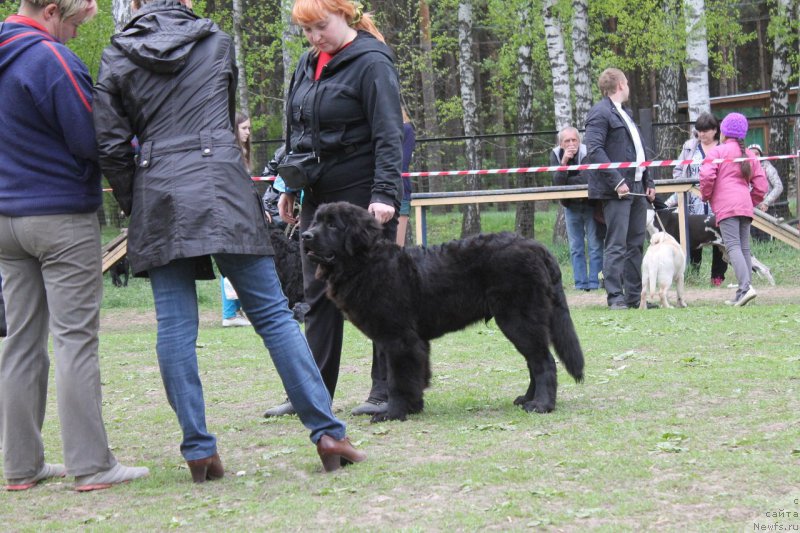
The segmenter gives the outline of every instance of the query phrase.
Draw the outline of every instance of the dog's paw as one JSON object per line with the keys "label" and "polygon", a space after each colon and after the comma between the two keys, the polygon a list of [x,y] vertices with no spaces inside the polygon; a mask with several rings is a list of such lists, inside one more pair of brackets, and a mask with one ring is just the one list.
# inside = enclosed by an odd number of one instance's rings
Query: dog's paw
{"label": "dog's paw", "polygon": [[388,413],[379,413],[372,416],[370,420],[371,424],[395,420],[400,421],[405,421],[408,417],[404,414],[392,414]]}
{"label": "dog's paw", "polygon": [[424,400],[422,399],[409,402],[408,410],[409,414],[417,414],[423,411],[424,405]]}
{"label": "dog's paw", "polygon": [[530,401],[530,400],[531,399],[524,395],[521,395],[516,398],[513,402],[513,404],[519,406],[523,406]]}
{"label": "dog's paw", "polygon": [[687,308],[688,306],[688,304],[687,303],[683,301],[679,301],[678,303],[678,307],[681,308]]}
{"label": "dog's paw", "polygon": [[530,401],[522,404],[522,408],[527,412],[548,413],[553,411],[555,406],[552,404],[543,404],[537,401]]}

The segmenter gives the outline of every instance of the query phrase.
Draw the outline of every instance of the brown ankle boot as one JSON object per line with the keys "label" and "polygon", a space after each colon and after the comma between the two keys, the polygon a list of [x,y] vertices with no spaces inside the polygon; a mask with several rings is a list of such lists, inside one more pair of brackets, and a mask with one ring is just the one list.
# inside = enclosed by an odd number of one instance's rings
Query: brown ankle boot
{"label": "brown ankle boot", "polygon": [[194,460],[186,460],[192,476],[193,482],[198,483],[202,483],[208,480],[216,480],[224,477],[224,469],[218,453],[213,454],[215,455],[206,458]]}
{"label": "brown ankle boot", "polygon": [[364,461],[367,457],[365,453],[354,448],[347,437],[337,441],[333,438],[327,435],[323,435],[321,439],[317,442],[317,451],[322,461],[325,472],[331,472],[336,470],[342,466],[352,463]]}

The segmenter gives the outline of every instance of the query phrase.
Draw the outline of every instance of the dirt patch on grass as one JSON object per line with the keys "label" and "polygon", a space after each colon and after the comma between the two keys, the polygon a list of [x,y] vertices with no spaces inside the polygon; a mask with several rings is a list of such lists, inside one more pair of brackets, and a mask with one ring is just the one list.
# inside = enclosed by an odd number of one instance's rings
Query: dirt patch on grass
{"label": "dirt patch on grass", "polygon": [[[687,287],[685,296],[688,306],[701,305],[724,305],[724,301],[735,296],[735,288],[721,287]],[[768,304],[773,305],[795,303],[800,302],[800,287],[794,286],[756,286],[759,295],[750,305]],[[588,292],[581,291],[567,290],[567,299],[570,307],[606,306],[606,294],[602,289]],[[675,306],[676,298],[674,286],[669,295],[671,304]]]}

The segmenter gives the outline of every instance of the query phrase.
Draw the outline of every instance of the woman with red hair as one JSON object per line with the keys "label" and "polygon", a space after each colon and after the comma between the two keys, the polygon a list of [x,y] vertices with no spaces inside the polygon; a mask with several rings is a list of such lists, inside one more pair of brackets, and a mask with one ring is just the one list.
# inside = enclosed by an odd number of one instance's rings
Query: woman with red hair
{"label": "woman with red hair", "polygon": [[[394,242],[402,189],[401,174],[403,134],[399,81],[394,65],[394,56],[368,13],[364,13],[360,2],[348,0],[296,0],[292,12],[293,20],[299,24],[312,48],[301,57],[293,77],[287,102],[287,153],[316,155],[318,163],[309,172],[311,180],[303,186],[304,200],[299,222],[303,231],[308,228],[318,207],[329,202],[346,201],[368,209],[385,228],[384,235]],[[305,298],[310,307],[305,317],[305,333],[329,393],[333,397],[338,378],[343,335],[343,316],[325,294],[325,284],[314,277],[315,265],[303,256]],[[377,414],[385,411],[388,394],[384,357],[373,349],[372,386],[367,402],[353,410],[354,414]],[[279,209],[282,219],[288,223],[298,223],[292,211],[297,191],[281,194]],[[293,407],[288,402],[267,411],[266,416],[293,413]]]}

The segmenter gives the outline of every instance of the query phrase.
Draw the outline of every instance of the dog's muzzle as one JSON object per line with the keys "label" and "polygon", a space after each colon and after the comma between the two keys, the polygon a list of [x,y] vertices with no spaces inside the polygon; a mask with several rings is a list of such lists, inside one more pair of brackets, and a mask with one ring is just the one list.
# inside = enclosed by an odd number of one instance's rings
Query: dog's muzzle
{"label": "dog's muzzle", "polygon": [[319,253],[313,249],[313,244],[315,235],[312,231],[308,230],[303,232],[301,236],[303,240],[303,249],[309,260],[316,264],[329,265],[333,264],[335,261],[335,254],[326,255]]}

